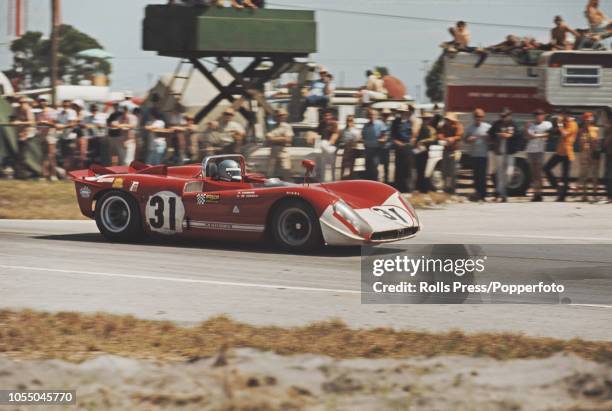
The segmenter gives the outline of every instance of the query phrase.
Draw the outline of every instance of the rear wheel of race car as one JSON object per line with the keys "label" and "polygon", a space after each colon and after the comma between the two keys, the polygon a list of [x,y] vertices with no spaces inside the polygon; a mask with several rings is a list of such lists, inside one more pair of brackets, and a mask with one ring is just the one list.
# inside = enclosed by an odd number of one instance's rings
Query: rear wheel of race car
{"label": "rear wheel of race car", "polygon": [[299,200],[287,200],[279,205],[274,212],[272,219],[272,230],[273,237],[277,245],[286,250],[294,252],[306,252],[311,251],[322,245],[322,236],[319,222],[315,212],[309,204]]}
{"label": "rear wheel of race car", "polygon": [[97,226],[101,233],[110,241],[123,242],[135,241],[141,238],[143,232],[140,212],[136,200],[130,195],[124,192],[117,190],[106,192],[96,203],[95,218]]}

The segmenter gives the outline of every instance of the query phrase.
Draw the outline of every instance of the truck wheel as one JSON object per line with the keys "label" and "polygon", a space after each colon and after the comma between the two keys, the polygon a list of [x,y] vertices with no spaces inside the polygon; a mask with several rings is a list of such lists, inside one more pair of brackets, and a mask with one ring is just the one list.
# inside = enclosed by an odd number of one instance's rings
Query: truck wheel
{"label": "truck wheel", "polygon": [[440,192],[444,191],[445,187],[445,185],[441,164],[439,161],[432,173],[430,179],[432,189],[436,192]]}
{"label": "truck wheel", "polygon": [[127,242],[139,240],[143,235],[141,214],[137,202],[132,196],[124,192],[117,190],[113,190],[106,193],[96,202],[95,215],[96,224],[100,232],[109,240],[115,242]]}
{"label": "truck wheel", "polygon": [[319,221],[314,211],[310,205],[302,201],[293,199],[283,202],[275,211],[272,220],[272,233],[276,244],[285,250],[293,252],[306,252],[311,251],[321,246],[322,242],[322,236]]}
{"label": "truck wheel", "polygon": [[[508,180],[508,186],[507,188],[508,196],[513,197],[521,197],[526,195],[530,185],[531,179],[531,174],[529,166],[526,160],[522,158],[515,158],[515,162],[512,175]],[[493,182],[497,188],[497,174],[493,173]]]}

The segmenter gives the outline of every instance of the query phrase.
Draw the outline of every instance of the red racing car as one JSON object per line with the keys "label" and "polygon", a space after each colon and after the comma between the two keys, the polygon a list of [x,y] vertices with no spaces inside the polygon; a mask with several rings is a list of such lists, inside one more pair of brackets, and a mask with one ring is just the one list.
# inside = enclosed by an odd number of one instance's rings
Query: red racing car
{"label": "red racing car", "polygon": [[[292,251],[309,251],[321,245],[356,245],[392,242],[413,237],[420,230],[419,220],[412,206],[393,187],[373,181],[345,181],[311,184],[295,184],[246,172],[244,157],[237,155],[207,157],[202,164],[168,167],[164,165],[152,166],[136,162],[128,166],[107,167],[93,166],[89,169],[71,172],[81,212],[86,216],[95,220],[101,233],[110,241],[134,241],[145,235],[176,236],[257,242],[266,239],[273,239],[281,248]],[[304,160],[308,176],[314,166],[313,162]]]}

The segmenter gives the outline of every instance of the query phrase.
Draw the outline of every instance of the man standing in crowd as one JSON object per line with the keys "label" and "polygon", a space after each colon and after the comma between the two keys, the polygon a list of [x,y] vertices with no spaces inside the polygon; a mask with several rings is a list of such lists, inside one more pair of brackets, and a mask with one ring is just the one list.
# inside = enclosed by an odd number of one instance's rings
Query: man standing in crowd
{"label": "man standing in crowd", "polygon": [[282,179],[289,179],[291,172],[291,159],[287,147],[291,146],[294,135],[293,129],[287,121],[288,113],[283,109],[276,110],[276,127],[271,131],[266,134],[266,139],[271,150],[270,157],[268,161],[267,177],[279,177]]}
{"label": "man standing in crowd", "polygon": [[605,130],[603,149],[605,156],[605,174],[604,176],[606,187],[608,203],[612,205],[612,111],[608,110],[607,117],[607,126]]}
{"label": "man standing in crowd", "polygon": [[483,110],[478,108],[473,112],[474,121],[472,125],[466,130],[465,139],[469,145],[469,153],[471,158],[472,164],[475,193],[471,198],[472,201],[485,201],[487,192],[487,164],[489,141],[489,133],[491,125],[485,122],[484,123],[485,113]]}
{"label": "man standing in crowd", "polygon": [[56,131],[54,127],[57,116],[56,110],[49,105],[48,100],[44,97],[39,97],[38,99],[40,110],[36,116],[36,120],[41,143],[43,148],[43,152],[42,171],[43,177],[47,178],[52,181],[57,180],[56,170],[57,162],[57,153],[56,151],[57,137]]}
{"label": "man standing in crowd", "polygon": [[395,186],[397,190],[403,193],[407,193],[411,192],[411,181],[413,162],[413,135],[411,115],[411,111],[406,107],[403,106],[398,109],[398,115],[393,121],[391,127],[391,138],[395,152]]}
{"label": "man standing in crowd", "polygon": [[[544,167],[544,171],[552,187],[557,190],[558,194],[557,201],[561,202],[565,201],[569,186],[569,177],[571,166],[571,162],[575,159],[574,148],[574,144],[578,131],[578,125],[574,118],[572,118],[567,110],[563,110],[558,120],[558,127],[560,134],[560,139],[557,146],[556,152],[548,161]],[[561,163],[562,171],[562,187],[558,188],[558,181],[556,176],[552,173],[552,169]]]}
{"label": "man standing in crowd", "polygon": [[[389,169],[391,149],[392,149],[392,144],[391,139],[388,138],[386,142],[381,146],[381,152],[380,161],[383,167],[384,179],[384,184],[391,184],[392,178],[391,180]],[[394,120],[393,114],[391,110],[387,108],[380,111],[380,119],[385,125],[388,131],[391,129],[392,123]]]}
{"label": "man standing in crowd", "polygon": [[321,182],[327,181],[327,171],[328,165],[330,169],[332,182],[336,180],[336,176],[335,172],[336,166],[336,157],[337,145],[339,137],[339,130],[337,121],[331,111],[328,110],[324,113],[323,118],[318,127],[318,133],[320,136],[320,148],[321,152],[318,163],[318,175]]}
{"label": "man standing in crowd", "polygon": [[526,132],[528,141],[526,150],[530,167],[530,171],[532,178],[532,187],[534,191],[533,202],[542,202],[542,174],[544,154],[547,141],[553,128],[553,124],[545,120],[546,114],[543,110],[539,109],[534,112],[535,122],[528,122]]}
{"label": "man standing in crowd", "polygon": [[512,175],[514,164],[514,155],[519,148],[520,136],[519,128],[512,119],[512,112],[507,108],[503,108],[499,120],[495,121],[490,130],[490,136],[496,156],[496,179],[497,195],[501,202],[507,202],[508,177]]}
{"label": "man standing in crowd", "polygon": [[422,123],[417,134],[416,139],[415,158],[417,177],[416,188],[420,193],[425,194],[431,190],[431,182],[426,176],[426,168],[429,157],[429,147],[437,143],[437,133],[435,128],[433,125],[434,117],[433,113],[423,112],[421,116]]}
{"label": "man standing in crowd", "polygon": [[150,141],[150,144],[147,163],[153,165],[158,165],[162,163],[164,159],[167,146],[166,138],[164,136],[165,128],[166,126],[161,112],[157,110],[150,110],[150,121],[146,124],[145,129],[152,137]]}
{"label": "man standing in crowd", "polygon": [[340,140],[344,150],[341,162],[340,180],[346,178],[352,179],[355,162],[355,148],[361,137],[360,133],[355,124],[355,117],[349,114],[346,118],[346,127],[342,130]]}
{"label": "man standing in crowd", "polygon": [[75,99],[72,104],[72,105],[77,117],[77,122],[73,130],[76,136],[77,149],[78,157],[76,163],[76,168],[83,169],[87,167],[89,144],[89,136],[85,129],[85,119],[88,117],[89,113],[85,108],[85,104],[83,100],[79,99]]}
{"label": "man standing in crowd", "polygon": [[456,113],[448,112],[444,118],[444,123],[438,133],[439,144],[444,146],[442,165],[442,170],[444,181],[444,191],[449,194],[455,194],[456,184],[456,163],[457,159],[460,154],[459,149],[459,145],[464,133],[464,127],[459,121]]}
{"label": "man standing in crowd", "polygon": [[16,130],[18,139],[18,157],[15,164],[16,168],[16,173],[18,177],[26,177],[26,166],[25,161],[26,151],[29,140],[36,138],[35,118],[29,99],[23,96],[19,98],[18,105],[14,112],[12,124],[16,126]]}
{"label": "man standing in crowd", "polygon": [[90,145],[93,150],[93,162],[100,164],[107,164],[108,162],[104,161],[107,156],[108,158],[108,143],[106,133],[106,123],[107,117],[105,113],[100,112],[97,104],[91,104],[89,110],[89,115],[85,118],[84,125],[86,133],[90,136]]}
{"label": "man standing in crowd", "polygon": [[368,123],[365,124],[362,130],[362,138],[365,148],[366,172],[366,178],[374,181],[378,181],[378,169],[380,162],[380,156],[381,146],[385,144],[387,140],[387,129],[385,125],[382,121],[377,119],[377,114],[375,110],[371,108],[367,111]]}
{"label": "man standing in crowd", "polygon": [[235,116],[235,110],[231,107],[227,107],[218,122],[219,130],[221,137],[221,142],[222,146],[220,154],[234,154],[239,153],[246,134],[244,127],[238,122],[234,120]]}
{"label": "man standing in crowd", "polygon": [[113,106],[113,111],[109,116],[107,120],[108,133],[109,137],[110,161],[112,165],[123,165],[125,160],[125,151],[123,143],[123,135],[121,123],[124,113],[119,104],[115,103]]}
{"label": "man standing in crowd", "polygon": [[600,145],[599,128],[594,125],[594,115],[590,111],[583,114],[583,124],[578,133],[578,142],[580,151],[579,156],[579,165],[580,169],[579,178],[579,189],[582,193],[582,201],[589,201],[588,195],[589,187],[589,183],[592,183],[592,195],[596,200],[599,177],[600,164],[599,160],[600,156]]}
{"label": "man standing in crowd", "polygon": [[121,106],[122,114],[119,121],[122,131],[123,137],[122,137],[125,154],[122,165],[126,165],[135,160],[136,150],[136,131],[138,127],[138,117],[132,113],[128,105]]}
{"label": "man standing in crowd", "polygon": [[56,127],[60,133],[60,149],[63,166],[66,171],[70,170],[70,165],[71,165],[74,153],[74,145],[76,137],[76,134],[73,129],[78,125],[78,117],[76,112],[71,106],[71,100],[64,100],[62,103],[62,108],[58,111],[57,116]]}
{"label": "man standing in crowd", "polygon": [[171,160],[172,164],[179,165],[183,165],[185,157],[186,140],[183,130],[186,123],[184,116],[184,108],[180,103],[176,103],[168,119],[169,122],[168,127],[173,129],[168,146],[172,148],[174,152],[173,158]]}

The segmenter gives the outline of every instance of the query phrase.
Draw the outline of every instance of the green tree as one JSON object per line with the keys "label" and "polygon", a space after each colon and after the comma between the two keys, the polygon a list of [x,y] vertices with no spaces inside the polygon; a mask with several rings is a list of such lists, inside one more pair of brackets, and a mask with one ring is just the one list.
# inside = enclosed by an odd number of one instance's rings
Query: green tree
{"label": "green tree", "polygon": [[432,102],[436,103],[444,101],[444,87],[443,82],[444,58],[441,54],[430,70],[425,79],[427,89],[426,93],[428,97]]}
{"label": "green tree", "polygon": [[[59,30],[58,61],[58,74],[61,83],[70,84],[78,84],[80,80],[89,79],[94,73],[110,74],[112,70],[111,65],[108,60],[102,59],[78,57],[77,53],[84,50],[95,48],[103,48],[97,40],[70,25],[60,25]],[[51,44],[50,39],[44,38],[41,32],[28,31],[21,37],[12,42],[10,47],[15,56],[12,68],[7,73],[8,77],[20,79],[21,88],[36,88],[50,85],[50,60]]]}

